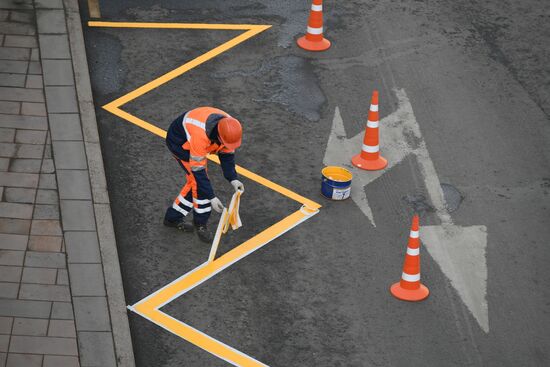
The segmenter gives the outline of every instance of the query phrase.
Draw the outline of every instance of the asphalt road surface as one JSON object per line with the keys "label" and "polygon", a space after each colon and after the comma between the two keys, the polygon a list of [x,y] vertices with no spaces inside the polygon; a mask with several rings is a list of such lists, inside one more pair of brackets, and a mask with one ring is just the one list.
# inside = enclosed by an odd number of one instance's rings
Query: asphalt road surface
{"label": "asphalt road surface", "polygon": [[[271,24],[272,28],[124,106],[125,110],[164,129],[184,110],[210,104],[228,111],[243,122],[246,137],[237,157],[238,164],[324,205],[319,214],[163,308],[165,312],[271,366],[550,366],[550,252],[547,245],[550,238],[550,4],[543,0],[325,1],[325,34],[334,44],[324,53],[309,53],[296,47],[294,39],[304,33],[310,1],[101,1],[102,20],[125,21]],[[105,111],[100,107],[239,34],[235,31],[160,30],[91,28],[83,25],[127,302],[132,304],[202,263],[210,250],[195,237],[162,226],[164,211],[183,184],[183,176],[161,139]],[[458,288],[448,263],[422,249],[422,280],[431,290],[430,298],[420,303],[404,303],[391,297],[388,287],[399,279],[412,212],[420,211],[422,225],[441,225],[428,185],[437,177],[426,173],[419,158],[410,154],[364,188],[377,227],[373,225],[355,201],[333,202],[320,197],[320,174],[337,106],[348,138],[362,133],[373,88],[380,90],[382,117],[390,117],[400,108],[399,90],[405,91],[439,182],[444,185],[453,224],[460,226],[485,226],[487,246],[475,260],[487,268],[482,285],[464,281],[461,290],[482,289],[486,309],[486,326]],[[132,313],[130,321],[137,366],[226,366],[225,362]],[[221,251],[225,252],[298,208],[296,203],[246,179],[241,212],[244,227],[224,238]],[[227,202],[232,187],[222,179],[220,167],[210,164],[215,190]],[[86,2],[81,2],[83,17],[87,21]]]}

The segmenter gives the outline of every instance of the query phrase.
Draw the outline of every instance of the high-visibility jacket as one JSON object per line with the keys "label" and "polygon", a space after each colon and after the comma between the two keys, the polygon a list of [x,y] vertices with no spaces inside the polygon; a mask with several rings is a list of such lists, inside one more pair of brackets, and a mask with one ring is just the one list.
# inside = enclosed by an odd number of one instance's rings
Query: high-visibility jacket
{"label": "high-visibility jacket", "polygon": [[210,199],[215,196],[209,179],[207,173],[207,154],[218,154],[221,164],[224,176],[227,180],[231,181],[238,178],[235,167],[234,151],[226,148],[222,145],[218,137],[217,125],[222,117],[228,117],[229,114],[219,109],[211,107],[199,107],[185,113],[180,116],[173,122],[168,130],[166,141],[168,146],[173,153],[181,160],[188,161],[193,175],[197,183],[197,189],[202,192],[205,197]]}

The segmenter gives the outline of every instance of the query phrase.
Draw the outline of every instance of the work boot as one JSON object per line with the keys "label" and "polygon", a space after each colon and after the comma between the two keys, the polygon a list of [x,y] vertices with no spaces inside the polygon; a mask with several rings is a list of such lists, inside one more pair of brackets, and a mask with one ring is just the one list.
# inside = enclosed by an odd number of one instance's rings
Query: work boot
{"label": "work boot", "polygon": [[212,234],[208,229],[206,225],[207,224],[195,224],[196,232],[199,238],[202,242],[208,243],[212,243],[213,239],[213,235]]}
{"label": "work boot", "polygon": [[176,228],[184,232],[193,232],[194,228],[193,224],[185,222],[185,218],[181,218],[180,220],[176,221],[170,221],[166,219],[164,219],[164,225],[170,227]]}

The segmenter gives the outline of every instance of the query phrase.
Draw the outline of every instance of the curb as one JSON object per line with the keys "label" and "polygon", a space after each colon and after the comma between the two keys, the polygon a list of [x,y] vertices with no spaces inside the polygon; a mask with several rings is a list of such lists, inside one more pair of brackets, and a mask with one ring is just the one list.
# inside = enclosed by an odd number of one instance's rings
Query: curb
{"label": "curb", "polygon": [[67,27],[75,80],[78,103],[80,111],[83,135],[91,185],[94,211],[102,261],[103,269],[117,363],[118,367],[135,367],[135,363],[129,325],[119,261],[103,162],[91,87],[79,9],[78,0],[63,0],[65,6]]}

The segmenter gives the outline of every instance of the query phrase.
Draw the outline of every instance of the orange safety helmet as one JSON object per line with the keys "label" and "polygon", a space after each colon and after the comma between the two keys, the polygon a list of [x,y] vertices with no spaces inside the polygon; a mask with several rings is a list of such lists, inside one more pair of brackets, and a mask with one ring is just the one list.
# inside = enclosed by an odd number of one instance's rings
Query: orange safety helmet
{"label": "orange safety helmet", "polygon": [[231,116],[220,119],[217,127],[218,129],[218,134],[220,142],[228,149],[233,150],[241,146],[242,138],[242,127],[239,121]]}

